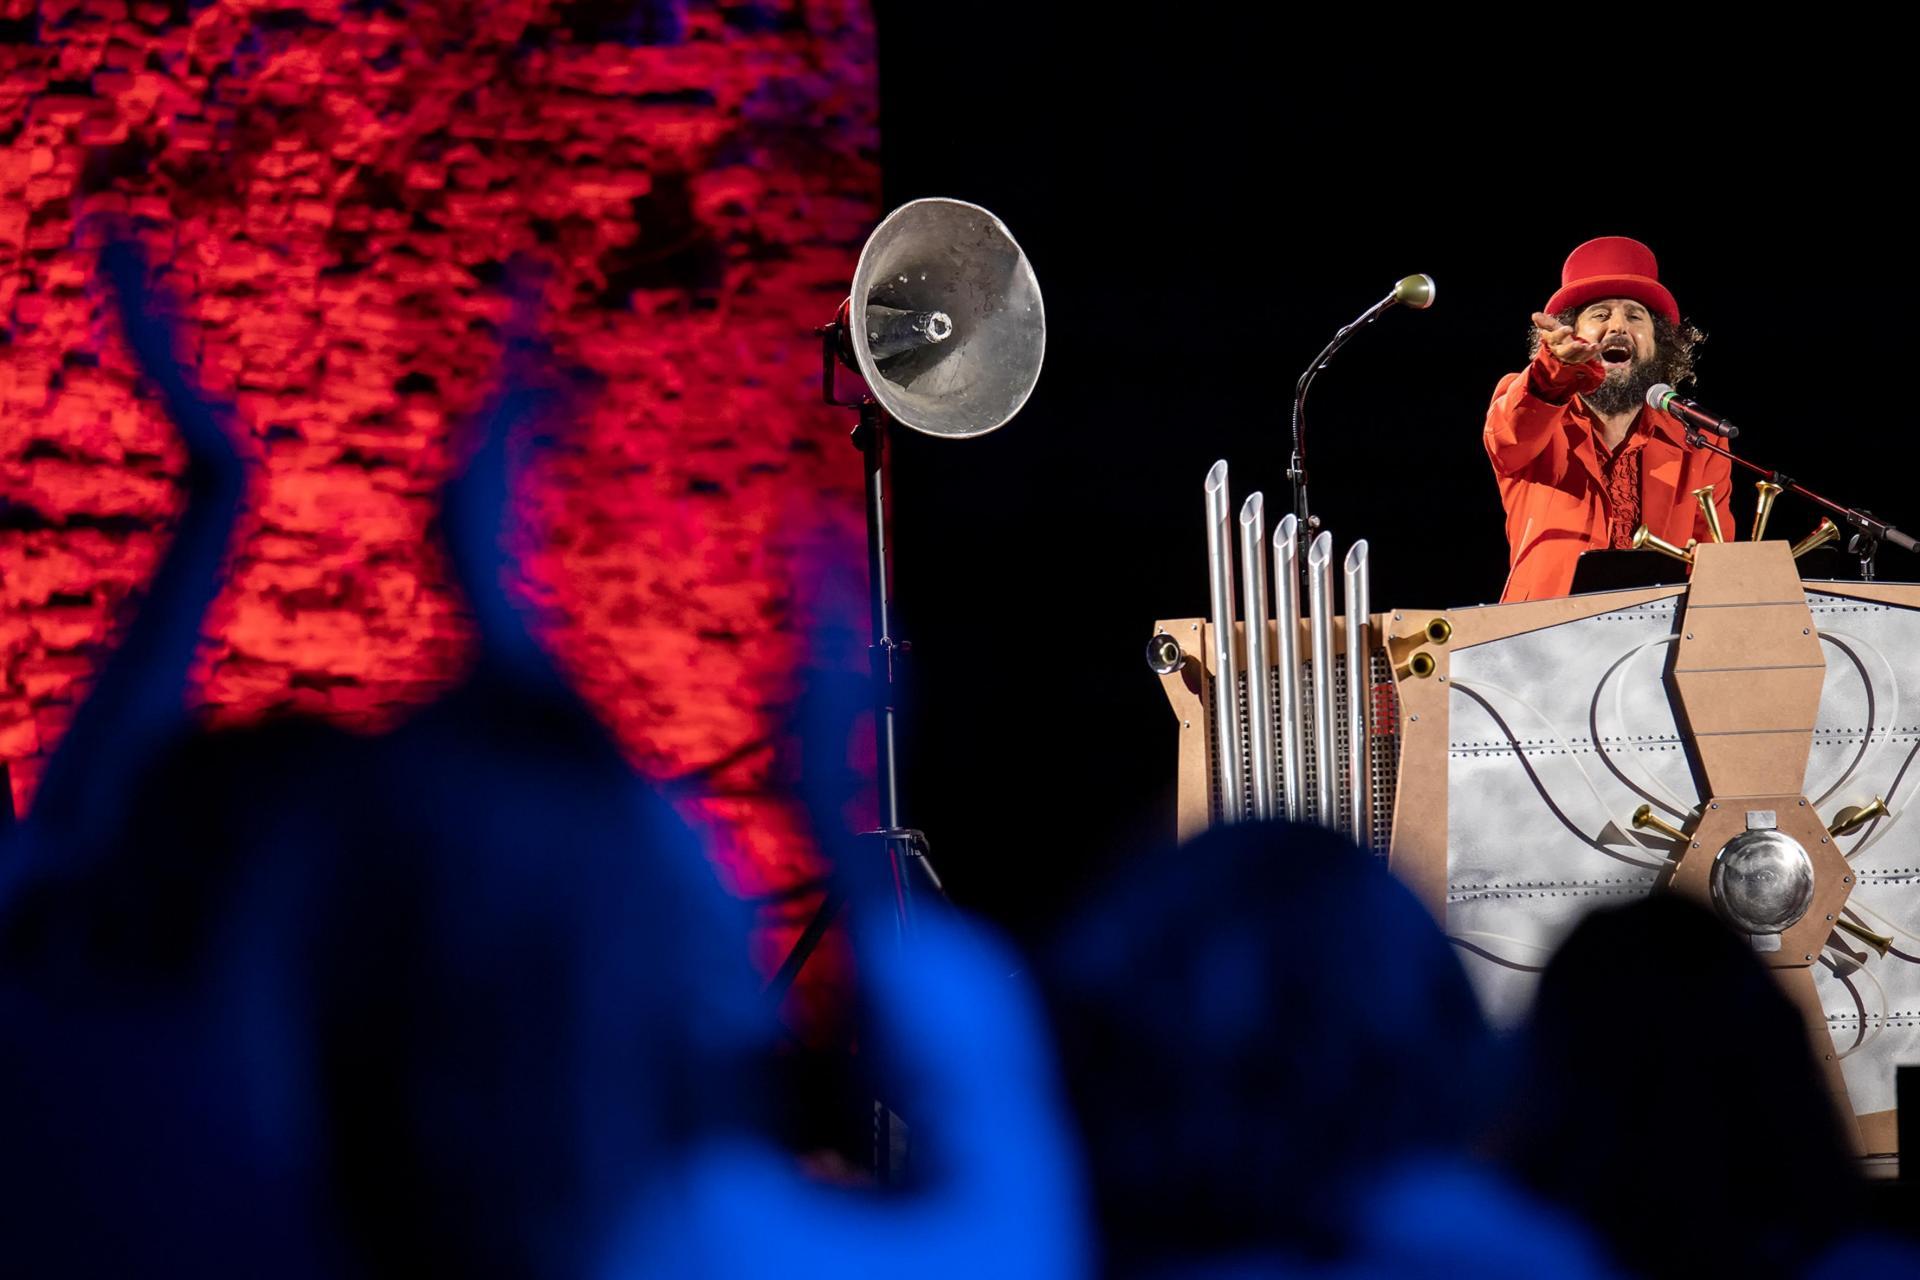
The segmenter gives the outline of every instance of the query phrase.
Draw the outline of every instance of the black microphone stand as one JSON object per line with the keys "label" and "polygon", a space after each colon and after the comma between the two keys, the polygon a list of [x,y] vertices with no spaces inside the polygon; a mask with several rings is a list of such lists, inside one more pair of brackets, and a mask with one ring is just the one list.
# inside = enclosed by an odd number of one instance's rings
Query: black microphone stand
{"label": "black microphone stand", "polygon": [[1310,539],[1319,529],[1321,522],[1310,514],[1305,449],[1304,405],[1313,380],[1329,364],[1332,357],[1355,334],[1378,319],[1397,299],[1390,293],[1352,322],[1339,330],[1298,380],[1292,407],[1292,449],[1287,474],[1293,489],[1293,512],[1304,535]]}
{"label": "black microphone stand", "polygon": [[1319,519],[1311,515],[1308,494],[1308,478],[1305,460],[1305,430],[1304,407],[1313,379],[1329,364],[1333,355],[1357,333],[1372,323],[1391,307],[1404,303],[1420,310],[1431,304],[1433,284],[1429,276],[1409,276],[1398,282],[1394,289],[1355,320],[1339,330],[1297,381],[1292,408],[1292,450],[1286,475],[1292,484],[1294,514],[1303,533],[1310,539],[1321,528]]}
{"label": "black microphone stand", "polygon": [[1920,553],[1920,541],[1866,511],[1848,507],[1813,491],[1793,480],[1783,472],[1763,466],[1733,453],[1713,440],[1697,426],[1685,422],[1685,438],[1688,444],[1714,453],[1751,472],[1763,476],[1783,490],[1806,499],[1855,529],[1856,533],[1849,543],[1849,549],[1858,557],[1862,581],[1875,581],[1875,560],[1881,543],[1887,542],[1910,552]]}

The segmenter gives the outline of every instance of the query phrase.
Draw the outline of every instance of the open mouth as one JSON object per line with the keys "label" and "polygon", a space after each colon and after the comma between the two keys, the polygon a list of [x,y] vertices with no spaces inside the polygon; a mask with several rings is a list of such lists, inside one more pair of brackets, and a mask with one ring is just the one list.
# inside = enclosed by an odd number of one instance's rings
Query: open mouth
{"label": "open mouth", "polygon": [[1624,366],[1632,363],[1635,352],[1631,340],[1623,337],[1610,337],[1602,344],[1601,357],[1604,363],[1610,368]]}

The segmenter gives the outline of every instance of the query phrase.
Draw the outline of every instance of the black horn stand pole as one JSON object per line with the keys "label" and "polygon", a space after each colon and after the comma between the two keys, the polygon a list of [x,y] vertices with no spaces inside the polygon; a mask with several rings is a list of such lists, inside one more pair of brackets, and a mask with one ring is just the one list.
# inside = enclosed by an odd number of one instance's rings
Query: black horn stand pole
{"label": "black horn stand pole", "polygon": [[885,446],[889,420],[884,410],[868,396],[858,401],[859,420],[852,437],[863,456],[872,642],[869,651],[880,828],[865,834],[885,847],[890,875],[897,936],[903,942],[912,931],[912,868],[917,867],[935,893],[945,892],[931,863],[925,833],[901,825],[898,780],[895,697],[901,660],[911,649],[892,635],[889,604],[890,558],[886,542]]}
{"label": "black horn stand pole", "polygon": [[[912,927],[912,866],[936,894],[944,895],[944,887],[932,865],[925,833],[902,825],[900,817],[896,722],[896,693],[902,659],[910,647],[892,635],[890,609],[890,558],[886,541],[885,440],[890,419],[869,393],[848,401],[837,394],[837,375],[844,333],[842,320],[822,327],[822,400],[831,405],[857,408],[859,417],[851,439],[861,451],[864,468],[871,638],[869,653],[880,828],[863,834],[869,842],[878,842],[885,852],[897,938],[904,941]],[[764,990],[769,1002],[778,1005],[846,903],[848,874],[867,884],[874,880],[863,867],[830,877],[826,897]]]}
{"label": "black horn stand pole", "polygon": [[1698,428],[1687,425],[1685,437],[1688,444],[1718,455],[1746,470],[1764,477],[1787,492],[1804,498],[1857,531],[1848,548],[1857,556],[1862,581],[1875,580],[1875,561],[1880,545],[1885,542],[1910,552],[1920,553],[1920,541],[1865,511],[1847,507],[1801,485],[1782,472],[1761,465],[1731,452]]}
{"label": "black horn stand pole", "polygon": [[[827,403],[859,410],[851,441],[861,450],[864,468],[871,638],[869,652],[879,829],[863,833],[865,845],[884,851],[897,942],[904,944],[913,930],[913,876],[920,875],[935,894],[944,897],[944,887],[932,864],[925,833],[901,824],[896,743],[896,691],[902,658],[910,647],[893,636],[889,604],[890,560],[886,539],[887,512],[885,443],[890,420],[884,409],[865,390],[853,401],[836,395],[837,371],[845,331],[840,321],[821,327],[823,400]],[[849,901],[849,883],[877,886],[878,866],[835,869],[822,902],[763,991],[768,1004],[777,1007]],[[894,1181],[904,1163],[907,1132],[883,1102],[874,1101],[874,1168],[883,1181]]]}

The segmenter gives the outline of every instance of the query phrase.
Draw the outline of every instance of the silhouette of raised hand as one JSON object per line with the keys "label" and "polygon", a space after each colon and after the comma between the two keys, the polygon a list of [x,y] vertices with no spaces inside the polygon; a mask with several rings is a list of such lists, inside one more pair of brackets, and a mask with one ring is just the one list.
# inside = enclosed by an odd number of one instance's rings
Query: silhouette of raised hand
{"label": "silhouette of raised hand", "polygon": [[438,521],[454,581],[472,610],[480,646],[480,669],[485,675],[518,683],[571,690],[530,628],[526,609],[515,600],[507,585],[517,562],[509,530],[514,492],[535,446],[536,431],[559,420],[573,404],[568,388],[534,329],[536,279],[528,267],[516,266],[509,278],[511,312],[504,336],[501,382],[487,406],[455,431],[453,445],[462,458],[440,491]]}
{"label": "silhouette of raised hand", "polygon": [[205,616],[222,583],[225,555],[242,510],[249,467],[231,406],[208,397],[179,353],[178,303],[150,283],[151,266],[143,250],[131,239],[109,238],[100,251],[99,265],[115,299],[124,337],[143,378],[155,391],[187,450],[186,501],[167,549],[114,650],[110,653],[49,763],[23,833],[41,861],[83,863],[114,837],[131,784],[157,747],[186,723],[185,691]]}

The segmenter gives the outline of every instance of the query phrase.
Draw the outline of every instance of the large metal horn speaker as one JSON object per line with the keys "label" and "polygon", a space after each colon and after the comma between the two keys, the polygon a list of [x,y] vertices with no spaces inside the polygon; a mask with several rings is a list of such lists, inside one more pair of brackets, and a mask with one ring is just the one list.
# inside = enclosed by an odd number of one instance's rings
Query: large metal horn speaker
{"label": "large metal horn speaker", "polygon": [[1045,346],[1044,311],[1034,272],[1004,224],[985,208],[958,200],[930,197],[901,205],[876,228],[864,247],[852,282],[844,341],[852,361],[881,407],[899,424],[927,434],[963,438],[981,435],[1000,427],[1020,410],[1038,380]]}

